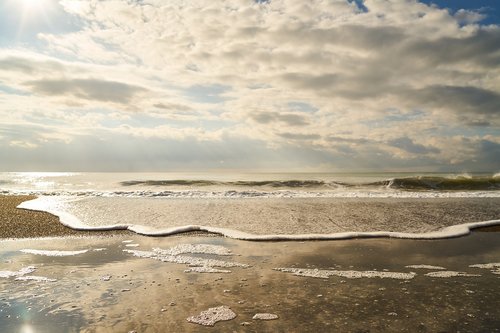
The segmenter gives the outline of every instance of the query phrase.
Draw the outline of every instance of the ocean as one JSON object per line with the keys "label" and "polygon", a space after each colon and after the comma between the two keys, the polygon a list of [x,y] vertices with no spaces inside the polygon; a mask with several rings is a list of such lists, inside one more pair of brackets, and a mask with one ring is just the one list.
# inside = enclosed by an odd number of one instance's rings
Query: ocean
{"label": "ocean", "polygon": [[250,240],[281,240],[340,239],[362,237],[389,237],[427,239],[451,237],[467,234],[474,228],[499,224],[500,174],[387,173],[189,173],[0,173],[0,193],[6,195],[37,195],[37,199],[22,203],[19,208],[43,211],[59,216],[62,223],[74,229],[87,230],[106,230],[127,229],[143,235],[165,236],[190,231],[200,231],[219,234],[232,238]]}
{"label": "ocean", "polygon": [[[480,228],[500,224],[500,199],[499,176],[494,174],[261,174],[99,173],[1,173],[0,192],[5,195],[31,194],[35,199],[21,203],[20,208],[50,212],[60,218],[61,223],[75,229],[104,231],[91,236],[87,233],[65,237],[32,238],[29,233],[24,238],[0,239],[0,332],[199,332],[204,321],[224,317],[228,321],[210,322],[218,332],[252,331],[269,332],[499,332],[500,235],[497,228]],[[23,211],[18,228],[25,219],[49,223]],[[12,226],[9,214],[4,214],[2,227]],[[105,232],[118,229],[132,232]],[[480,229],[466,237],[474,227]],[[274,320],[259,320],[259,316]]]}

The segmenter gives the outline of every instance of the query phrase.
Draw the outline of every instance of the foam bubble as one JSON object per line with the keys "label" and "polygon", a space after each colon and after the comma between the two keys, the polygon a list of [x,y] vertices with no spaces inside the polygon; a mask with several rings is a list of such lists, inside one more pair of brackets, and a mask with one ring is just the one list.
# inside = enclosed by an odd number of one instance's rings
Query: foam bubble
{"label": "foam bubble", "polygon": [[408,273],[382,271],[361,271],[347,270],[349,271],[331,270],[310,269],[302,268],[275,268],[275,270],[283,272],[293,273],[294,275],[307,277],[322,278],[326,279],[332,276],[336,276],[350,279],[369,278],[385,278],[405,280],[413,279],[417,274],[412,272]]}
{"label": "foam bubble", "polygon": [[491,269],[495,269],[500,268],[500,263],[487,263],[485,264],[477,264],[471,265],[468,267],[474,268]]}
{"label": "foam bubble", "polygon": [[31,274],[32,273],[36,270],[36,266],[28,266],[22,268],[18,271],[14,272],[15,271],[0,271],[0,278],[8,278],[15,277],[16,282],[17,281],[27,281],[48,282],[55,282],[58,280],[40,276],[27,276],[27,274]]}
{"label": "foam bubble", "polygon": [[168,249],[163,249],[155,248],[156,252],[166,255],[175,255],[188,253],[197,254],[210,254],[222,256],[228,256],[232,255],[231,250],[230,250],[223,246],[207,244],[180,244]]}
{"label": "foam bubble", "polygon": [[487,263],[485,264],[478,264],[470,265],[469,267],[473,268],[490,269],[492,274],[500,275],[500,263]]}
{"label": "foam bubble", "polygon": [[45,277],[39,276],[20,276],[15,279],[17,281],[29,281],[46,282],[55,282],[58,280]]}
{"label": "foam bubble", "polygon": [[206,310],[201,312],[198,316],[192,316],[187,318],[188,322],[194,323],[205,326],[214,326],[214,324],[220,321],[226,321],[234,319],[237,315],[227,306],[222,306],[210,308]]}
{"label": "foam bubble", "polygon": [[48,256],[60,257],[61,256],[72,256],[82,254],[88,252],[88,250],[68,251],[50,250],[46,250],[26,249],[22,249],[21,252],[30,254]]}
{"label": "foam bubble", "polygon": [[28,266],[22,268],[18,271],[17,272],[11,271],[0,271],[0,278],[4,278],[17,277],[24,276],[24,275],[33,273],[36,269],[35,266]]}
{"label": "foam bubble", "polygon": [[214,269],[214,267],[222,267],[226,268],[237,267],[248,268],[250,265],[234,262],[230,262],[216,259],[195,257],[182,255],[187,253],[200,254],[231,255],[230,251],[228,249],[221,246],[216,246],[208,244],[183,244],[167,249],[154,248],[153,251],[129,250],[122,250],[134,256],[144,258],[149,258],[165,262],[181,264],[186,264],[192,267],[185,272],[214,273],[228,273],[231,271],[225,270]]}
{"label": "foam bubble", "polygon": [[279,318],[278,315],[269,313],[257,313],[251,318],[254,320],[274,320]]}
{"label": "foam bubble", "polygon": [[482,275],[476,274],[470,274],[465,272],[449,271],[439,271],[437,272],[432,272],[425,274],[426,276],[430,277],[441,278],[460,277],[478,277]]}
{"label": "foam bubble", "polygon": [[439,270],[445,270],[445,268],[440,266],[424,265],[407,265],[406,268],[419,269]]}

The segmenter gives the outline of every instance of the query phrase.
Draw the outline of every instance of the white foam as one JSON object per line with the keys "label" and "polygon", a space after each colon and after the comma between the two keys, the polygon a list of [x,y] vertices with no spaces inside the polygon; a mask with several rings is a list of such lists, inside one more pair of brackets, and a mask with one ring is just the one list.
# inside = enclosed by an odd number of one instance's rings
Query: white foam
{"label": "white foam", "polygon": [[20,281],[29,281],[46,282],[55,282],[58,280],[45,277],[39,276],[20,276],[15,279],[15,280]]}
{"label": "white foam", "polygon": [[449,271],[440,271],[436,272],[431,272],[424,275],[429,276],[427,277],[441,278],[460,277],[479,277],[482,275],[476,274],[470,274],[465,272]]}
{"label": "white foam", "polygon": [[27,266],[22,268],[18,271],[0,271],[0,278],[8,278],[15,277],[16,282],[17,281],[26,281],[49,282],[55,282],[58,280],[40,276],[27,276],[27,274],[31,274],[32,273],[36,270],[36,266]]}
{"label": "white foam", "polygon": [[154,248],[153,251],[127,250],[122,250],[137,257],[154,259],[160,261],[181,264],[186,264],[191,267],[187,272],[212,273],[228,273],[231,271],[225,270],[214,269],[214,267],[222,267],[226,268],[237,267],[248,268],[250,265],[208,258],[204,258],[181,255],[180,254],[192,253],[194,254],[199,253],[221,255],[229,255],[231,251],[221,246],[216,246],[208,244],[183,244],[167,249]]}
{"label": "white foam", "polygon": [[480,191],[411,191],[386,188],[372,189],[360,189],[353,190],[336,188],[335,190],[310,191],[308,190],[280,190],[270,191],[248,190],[239,191],[231,190],[206,191],[198,190],[183,190],[161,191],[144,190],[138,191],[86,190],[82,191],[76,190],[59,190],[55,191],[47,190],[35,190],[31,189],[25,190],[18,189],[4,190],[0,192],[1,194],[10,195],[24,195],[70,197],[77,197],[81,198],[92,197],[115,197],[138,198],[156,198],[160,197],[165,198],[496,198],[500,197],[500,191],[496,190]]}
{"label": "white foam", "polygon": [[326,279],[332,276],[336,276],[350,279],[369,278],[388,278],[393,279],[408,280],[413,279],[417,274],[412,272],[408,273],[399,272],[377,271],[359,271],[349,270],[345,271],[337,270],[322,270],[318,269],[296,268],[275,268],[275,270],[283,272],[293,273],[294,275],[307,277],[322,278]]}
{"label": "white foam", "polygon": [[130,243],[125,245],[127,247],[138,247],[141,245],[134,243]]}
{"label": "white foam", "polygon": [[187,320],[189,322],[194,323],[205,326],[214,326],[214,324],[220,321],[226,321],[234,319],[237,315],[227,306],[220,306],[218,307],[213,307],[201,312],[199,315],[195,316],[188,317]]}
{"label": "white foam", "polygon": [[275,314],[267,313],[257,313],[251,318],[254,320],[274,320],[279,318],[279,316]]}
{"label": "white foam", "polygon": [[471,265],[468,267],[474,268],[491,269],[495,269],[500,268],[500,263],[487,263],[485,264],[477,264]]}
{"label": "white foam", "polygon": [[175,255],[188,253],[197,254],[210,254],[222,256],[228,256],[232,255],[231,250],[230,250],[223,246],[208,244],[191,244],[180,244],[173,247],[169,249],[162,249],[156,248],[153,250],[160,254],[167,255]]}
{"label": "white foam", "polygon": [[50,213],[59,217],[61,223],[66,226],[78,230],[106,231],[111,230],[128,230],[142,235],[153,236],[167,236],[181,233],[198,231],[219,234],[226,237],[242,240],[259,241],[300,240],[334,240],[358,238],[376,238],[385,237],[407,239],[442,239],[468,235],[473,229],[478,228],[500,225],[500,220],[493,220],[478,222],[467,223],[451,226],[435,231],[420,233],[394,232],[390,231],[356,232],[342,232],[326,234],[274,234],[258,235],[232,229],[199,225],[186,225],[159,229],[148,226],[132,224],[118,224],[102,226],[89,226],[82,223],[78,218],[64,210],[64,202],[80,200],[77,198],[60,198],[39,197],[39,198],[21,203],[18,207],[19,208],[37,211],[44,211]]}
{"label": "white foam", "polygon": [[53,250],[46,250],[26,249],[22,249],[21,252],[30,254],[48,256],[58,257],[65,256],[72,256],[82,254],[88,252],[88,250],[67,251]]}
{"label": "white foam", "polygon": [[437,270],[445,270],[446,268],[440,266],[426,265],[407,265],[406,268],[419,269]]}
{"label": "white foam", "polygon": [[484,264],[478,264],[470,265],[469,267],[473,268],[490,269],[491,273],[498,275],[500,275],[500,263],[488,263]]}
{"label": "white foam", "polygon": [[4,278],[17,277],[24,276],[24,275],[33,273],[36,269],[35,266],[28,266],[22,268],[18,271],[14,272],[15,271],[0,271],[0,278]]}

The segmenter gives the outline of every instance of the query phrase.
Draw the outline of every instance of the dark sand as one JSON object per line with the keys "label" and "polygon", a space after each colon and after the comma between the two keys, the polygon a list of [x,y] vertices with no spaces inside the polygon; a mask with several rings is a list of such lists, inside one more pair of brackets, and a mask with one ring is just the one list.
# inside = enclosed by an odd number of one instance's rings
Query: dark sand
{"label": "dark sand", "polygon": [[[48,213],[31,211],[16,208],[21,202],[37,198],[34,196],[0,196],[0,238],[32,238],[47,237],[70,236],[86,236],[111,235],[112,233],[108,232],[77,231],[62,225],[57,217]],[[113,231],[113,233],[124,233],[126,231]]]}

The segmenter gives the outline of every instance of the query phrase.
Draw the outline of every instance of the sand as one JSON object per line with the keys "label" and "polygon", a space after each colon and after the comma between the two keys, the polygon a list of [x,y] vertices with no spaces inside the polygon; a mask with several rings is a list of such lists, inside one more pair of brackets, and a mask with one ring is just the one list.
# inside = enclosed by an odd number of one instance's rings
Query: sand
{"label": "sand", "polygon": [[32,196],[4,196],[0,195],[0,238],[32,238],[47,237],[70,236],[88,236],[109,235],[129,232],[123,231],[103,232],[81,231],[77,231],[70,228],[66,227],[60,223],[58,218],[48,213],[31,211],[16,208],[21,202],[37,198]]}
{"label": "sand", "polygon": [[[307,242],[247,242],[219,237],[145,237],[133,234],[119,234],[114,237],[61,237],[53,239],[34,239],[0,240],[0,308],[0,332],[164,332],[229,332],[242,331],[261,332],[500,332],[499,277],[495,270],[500,260],[500,233],[474,233],[466,237],[444,240],[358,239],[342,241]],[[16,210],[15,205],[29,197],[0,197],[0,230],[24,228],[19,237],[33,237],[48,229],[50,236],[98,235],[101,233],[81,233],[64,227],[50,214]],[[215,322],[213,328],[193,324],[187,320],[210,308],[229,307],[237,316],[233,320]],[[229,273],[202,273],[189,266],[201,259],[243,263],[246,267],[232,267]],[[278,267],[329,272],[329,279],[295,275],[273,269]],[[429,272],[406,267],[415,264],[444,267],[447,272],[446,278],[425,275]],[[392,271],[415,275],[412,279],[370,278],[374,274],[384,276]],[[275,314],[278,318],[274,320],[252,320],[259,313]],[[182,260],[156,260],[150,255],[178,257]],[[352,279],[339,272],[358,274],[360,278]],[[70,256],[53,256],[54,252],[75,254]],[[138,244],[137,250],[128,248],[126,244]],[[135,257],[134,252],[148,255]],[[198,260],[185,260],[184,255]],[[61,229],[69,234],[57,234]]]}
{"label": "sand", "polygon": [[[365,239],[317,242],[245,242],[226,238],[188,237],[146,237],[135,235],[130,236],[11,240],[0,241],[0,270],[9,272],[0,281],[0,332],[7,332],[149,332],[422,332],[500,332],[500,316],[498,275],[483,267],[496,267],[500,257],[500,233],[474,233],[467,237],[446,240],[426,241],[391,239]],[[201,273],[187,269],[189,263],[160,261],[147,257],[137,257],[127,251],[127,238],[139,245],[141,251],[162,250],[173,255],[212,259],[223,258],[244,263],[251,267],[233,267],[230,273]],[[233,320],[215,322],[213,329],[188,322],[188,318],[197,316],[207,310],[219,307],[229,308],[237,315]],[[302,267],[313,270],[361,272],[363,276],[355,279],[348,278],[342,274],[323,279],[273,270],[277,267]],[[448,272],[461,272],[478,276],[463,276],[447,273],[447,278],[427,276],[428,271],[405,267],[415,263],[444,267]],[[49,251],[89,249],[85,253],[69,256],[51,256],[21,252],[26,248]],[[417,272],[412,279],[370,278],[375,271],[381,274]],[[264,313],[279,316],[273,320],[253,320],[254,315]]]}

